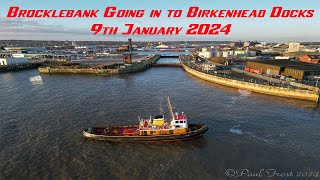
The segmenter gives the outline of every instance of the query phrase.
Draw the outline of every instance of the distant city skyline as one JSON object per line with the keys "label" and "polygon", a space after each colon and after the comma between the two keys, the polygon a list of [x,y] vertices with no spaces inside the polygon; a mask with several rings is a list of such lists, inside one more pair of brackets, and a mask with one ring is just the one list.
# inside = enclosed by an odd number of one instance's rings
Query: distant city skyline
{"label": "distant city skyline", "polygon": [[[0,39],[3,40],[64,40],[121,41],[125,41],[130,37],[138,41],[195,41],[199,40],[214,41],[239,41],[254,40],[271,42],[306,41],[320,41],[320,36],[318,32],[320,30],[319,19],[319,13],[317,7],[320,7],[320,2],[317,0],[304,1],[300,0],[293,1],[271,0],[266,1],[250,0],[200,1],[194,1],[184,0],[168,2],[164,0],[150,1],[152,0],[113,0],[107,1],[103,0],[89,1],[69,0],[48,0],[44,1],[34,0],[12,0],[3,2],[0,8]],[[184,27],[184,32],[190,23],[211,23],[232,24],[232,28],[229,35],[207,36],[187,36],[183,34],[177,35],[151,36],[104,35],[100,35],[94,36],[90,30],[93,23],[101,23],[110,26],[118,26],[121,31],[126,23],[133,23],[137,26],[177,26]],[[33,18],[17,18],[13,19],[5,18],[10,6],[18,6],[22,9],[54,9],[58,10],[65,9],[99,9],[98,18],[81,18],[67,19],[43,18],[39,19]],[[257,18],[185,18],[187,10],[191,6],[198,6],[202,9],[246,9],[250,10],[255,9],[266,9],[267,13],[266,17],[261,19]],[[269,18],[270,9],[275,6],[282,6],[286,9],[315,9],[314,18],[302,18],[278,19]],[[119,9],[142,9],[146,10],[146,15],[142,18],[104,18],[103,13],[106,6],[115,6]],[[169,9],[183,9],[183,14],[181,18],[167,18],[165,12]],[[151,9],[159,9],[163,10],[162,17],[154,19],[147,16]]]}

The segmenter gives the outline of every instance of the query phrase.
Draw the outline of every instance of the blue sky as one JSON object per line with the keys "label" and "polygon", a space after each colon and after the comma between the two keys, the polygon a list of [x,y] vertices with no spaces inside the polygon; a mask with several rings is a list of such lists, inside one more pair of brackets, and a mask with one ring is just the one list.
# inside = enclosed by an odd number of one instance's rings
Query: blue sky
{"label": "blue sky", "polygon": [[[118,35],[108,36],[99,35],[93,36],[90,30],[92,23],[102,23],[108,26],[119,26],[121,33],[125,23],[133,23],[137,26],[179,26],[184,27],[183,34],[176,36],[130,36],[136,40],[238,40],[243,40],[280,41],[320,41],[319,9],[320,5],[320,0],[170,0],[73,0],[3,0],[0,9],[0,39],[33,39],[56,40],[126,40],[129,36]],[[6,15],[10,6],[18,6],[22,9],[99,9],[98,18],[84,19],[86,18],[70,19],[25,19],[21,18],[17,19],[7,19]],[[190,6],[198,6],[202,9],[266,9],[267,13],[266,17],[262,19],[232,18],[222,18],[218,19],[212,18],[185,18],[186,12]],[[213,36],[185,36],[184,33],[190,23],[219,23],[223,24],[232,23],[232,30],[228,36],[223,35]],[[103,18],[103,13],[106,6],[117,6],[118,9],[142,9],[146,10],[146,14],[153,9],[161,9],[164,11],[161,18],[152,19],[147,17],[141,18]],[[315,17],[308,19],[273,19],[268,17],[273,6],[282,6],[286,9],[315,9]],[[183,14],[181,18],[167,18],[165,11],[169,9],[183,9]]]}

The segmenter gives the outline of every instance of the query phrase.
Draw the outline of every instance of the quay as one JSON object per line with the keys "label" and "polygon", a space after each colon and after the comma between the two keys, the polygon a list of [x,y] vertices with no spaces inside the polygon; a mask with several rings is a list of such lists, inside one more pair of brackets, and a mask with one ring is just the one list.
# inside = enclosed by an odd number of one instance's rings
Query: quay
{"label": "quay", "polygon": [[25,63],[27,64],[15,65],[10,65],[4,66],[0,66],[0,72],[18,71],[21,70],[34,69],[39,67],[40,65],[41,67],[41,63]]}
{"label": "quay", "polygon": [[199,71],[193,68],[189,65],[188,64],[186,60],[186,56],[180,56],[179,58],[184,70],[188,73],[194,76],[207,81],[235,88],[247,90],[254,92],[271,95],[283,97],[299,99],[319,102],[319,88],[312,90],[308,89],[290,88],[280,87],[261,84],[250,82],[240,81],[242,80],[231,79],[226,76],[226,77],[214,75]]}
{"label": "quay", "polygon": [[129,64],[121,63],[116,63],[109,65],[103,65],[87,66],[83,66],[76,63],[72,63],[68,65],[58,66],[49,66],[39,67],[38,69],[40,73],[45,74],[95,74],[99,75],[114,74],[122,74],[133,73],[143,71],[149,68],[153,64],[161,57],[157,55],[150,55],[152,56],[148,56],[144,59],[138,62],[133,62]]}

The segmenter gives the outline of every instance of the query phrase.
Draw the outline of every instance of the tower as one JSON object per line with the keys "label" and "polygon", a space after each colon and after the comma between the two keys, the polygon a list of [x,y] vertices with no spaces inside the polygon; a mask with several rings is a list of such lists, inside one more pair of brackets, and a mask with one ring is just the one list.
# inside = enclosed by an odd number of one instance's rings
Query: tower
{"label": "tower", "polygon": [[123,56],[123,62],[126,64],[131,64],[132,62],[132,39],[130,38],[128,39],[129,43],[129,53],[124,53]]}

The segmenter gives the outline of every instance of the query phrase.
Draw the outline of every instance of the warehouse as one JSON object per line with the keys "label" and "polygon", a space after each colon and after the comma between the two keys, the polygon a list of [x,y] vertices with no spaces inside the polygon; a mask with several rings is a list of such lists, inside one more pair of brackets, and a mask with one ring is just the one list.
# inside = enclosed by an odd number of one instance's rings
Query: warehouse
{"label": "warehouse", "polygon": [[267,61],[247,61],[245,70],[247,71],[254,72],[259,74],[263,74],[275,76],[279,76],[281,75],[290,77],[299,80],[313,79],[315,75],[316,76],[320,75],[320,65],[316,64],[312,64],[300,62],[296,62],[283,60],[271,60]]}
{"label": "warehouse", "polygon": [[290,76],[290,77],[295,79],[302,80],[314,79],[315,76],[319,76],[320,74],[320,68],[318,65],[317,69],[315,66],[302,66],[298,67],[287,67],[283,73],[284,76]]}
{"label": "warehouse", "polygon": [[281,75],[285,68],[285,66],[281,64],[282,61],[280,62],[272,60],[268,61],[248,61],[246,64],[246,70],[252,72],[255,70],[256,73],[277,76]]}

